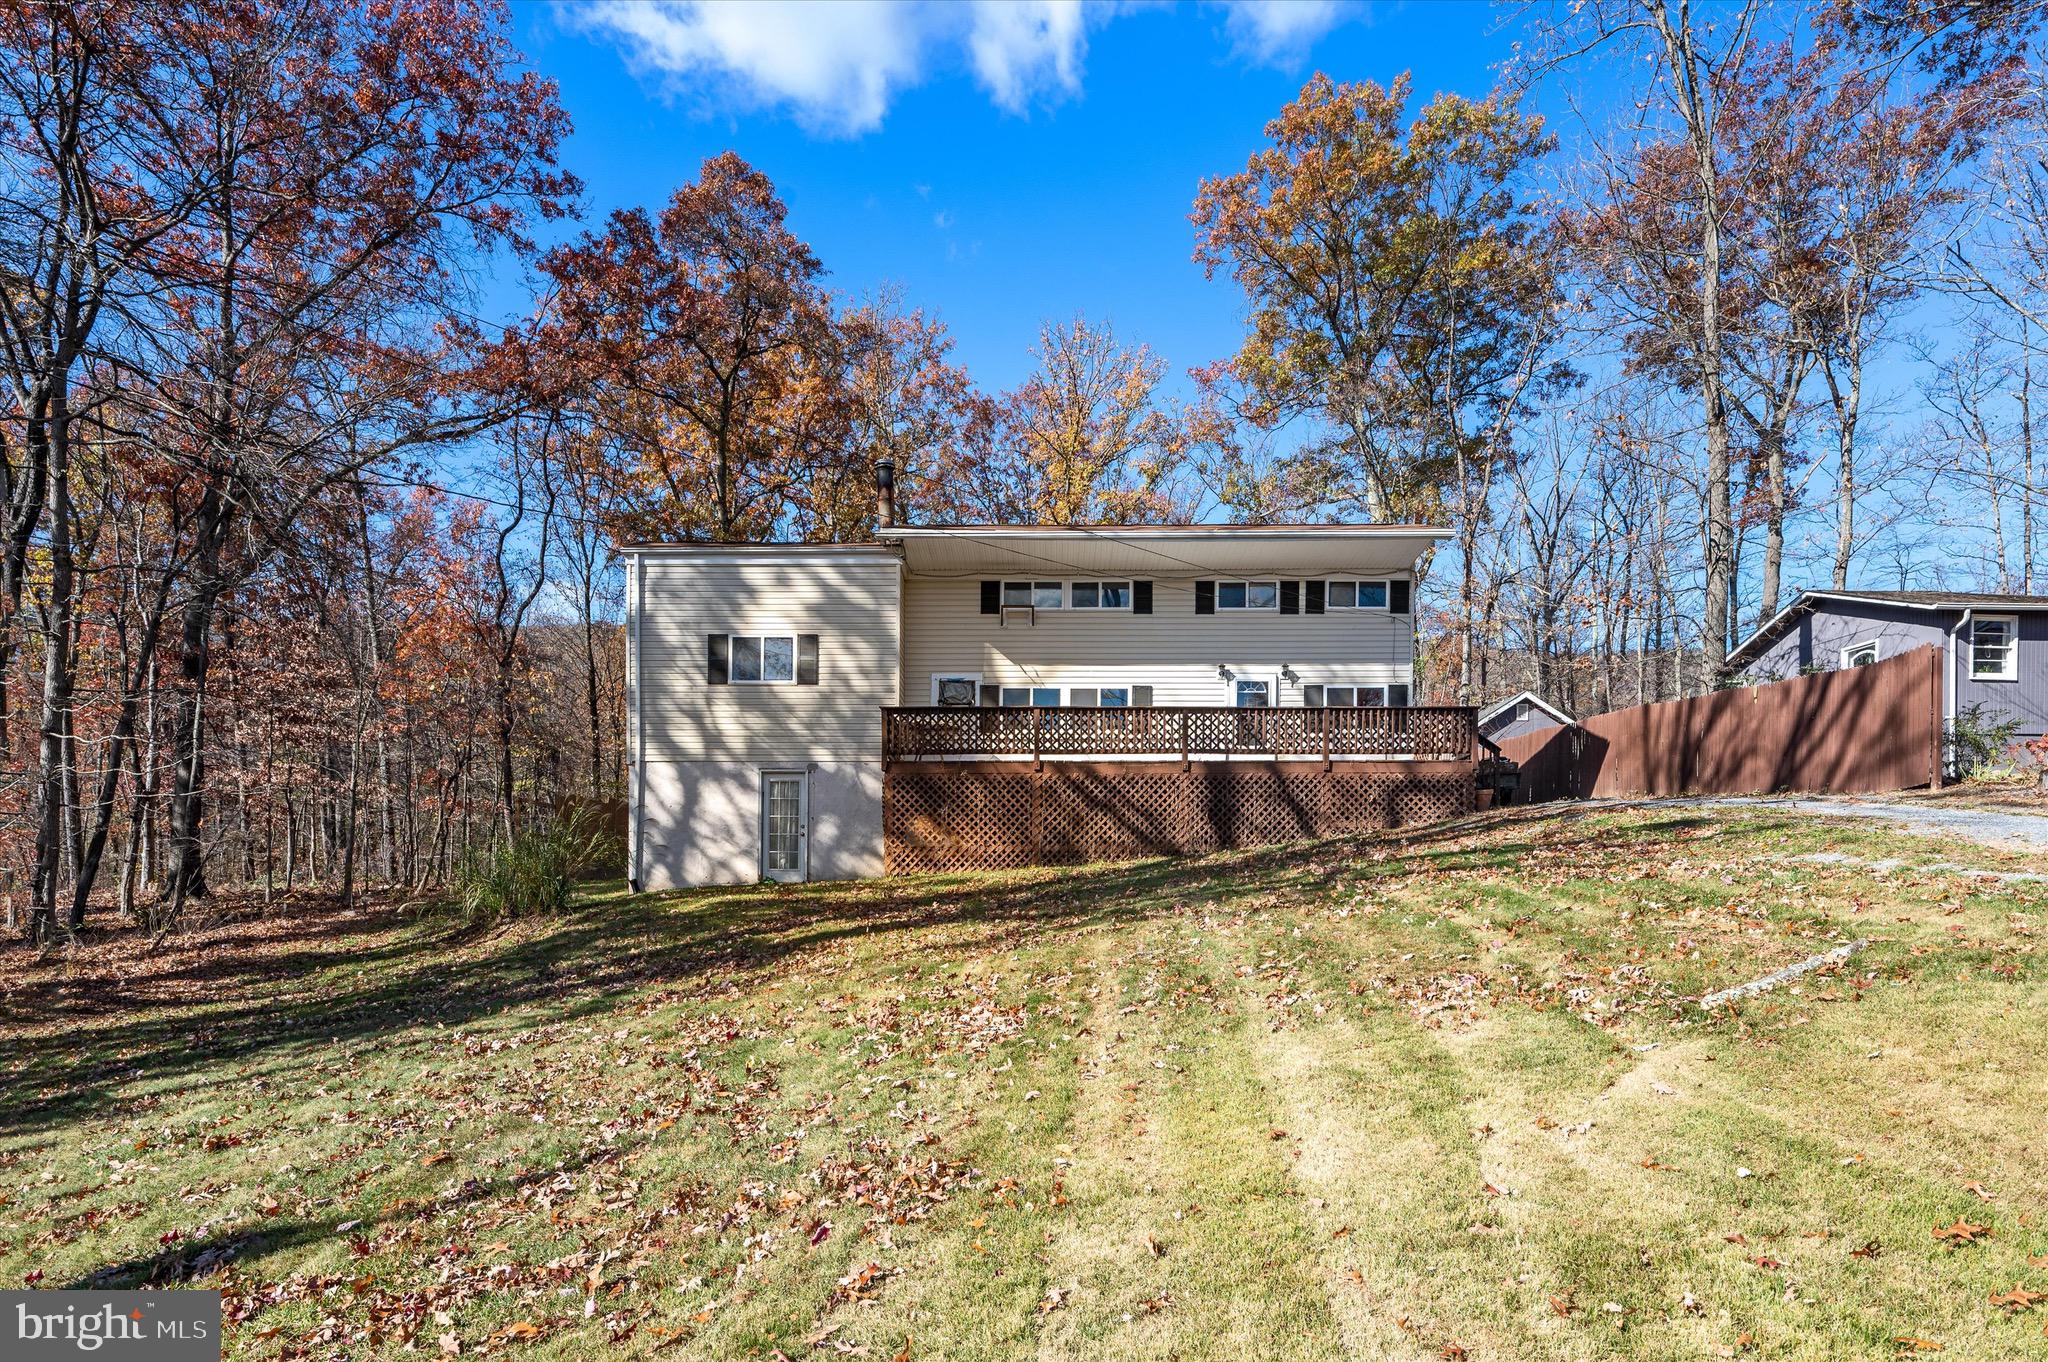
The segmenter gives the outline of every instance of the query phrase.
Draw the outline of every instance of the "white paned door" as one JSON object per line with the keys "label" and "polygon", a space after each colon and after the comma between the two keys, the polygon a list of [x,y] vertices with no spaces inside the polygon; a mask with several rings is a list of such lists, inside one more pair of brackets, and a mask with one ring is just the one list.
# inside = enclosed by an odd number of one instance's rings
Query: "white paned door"
{"label": "white paned door", "polygon": [[762,777],[761,819],[762,871],[765,878],[786,882],[801,882],[807,878],[808,806],[808,777],[803,772],[767,772]]}

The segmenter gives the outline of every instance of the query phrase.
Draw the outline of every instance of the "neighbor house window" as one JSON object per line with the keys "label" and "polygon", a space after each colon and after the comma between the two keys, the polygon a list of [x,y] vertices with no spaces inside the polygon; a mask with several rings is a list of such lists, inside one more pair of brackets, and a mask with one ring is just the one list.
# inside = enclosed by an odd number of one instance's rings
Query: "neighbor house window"
{"label": "neighbor house window", "polygon": [[1386,581],[1344,580],[1331,580],[1326,585],[1326,604],[1328,609],[1357,609],[1386,610],[1388,606],[1388,586]]}
{"label": "neighbor house window", "polygon": [[1020,707],[1031,706],[1056,707],[1060,705],[1060,690],[1056,687],[1003,687],[1000,692],[1000,703],[1004,706]]}
{"label": "neighbor house window", "polygon": [[1222,581],[1217,583],[1217,609],[1278,609],[1278,583],[1274,581]]}
{"label": "neighbor house window", "polygon": [[796,641],[793,635],[765,636],[746,636],[734,635],[729,637],[730,657],[730,681],[735,684],[793,683],[795,679]]}
{"label": "neighbor house window", "polygon": [[1063,583],[1055,581],[1005,581],[1002,588],[1002,606],[1007,607],[1033,607],[1041,609],[1057,609],[1062,607],[1064,594]]}
{"label": "neighbor house window", "polygon": [[1870,640],[1844,648],[1841,653],[1841,664],[1844,669],[1848,669],[1873,665],[1879,659],[1879,644],[1877,640]]}
{"label": "neighbor house window", "polygon": [[1080,609],[1129,610],[1132,603],[1131,583],[1127,581],[1076,581],[1071,584],[1069,608]]}
{"label": "neighbor house window", "polygon": [[1970,674],[1974,680],[2017,680],[2017,618],[2012,616],[1977,617],[1972,623]]}

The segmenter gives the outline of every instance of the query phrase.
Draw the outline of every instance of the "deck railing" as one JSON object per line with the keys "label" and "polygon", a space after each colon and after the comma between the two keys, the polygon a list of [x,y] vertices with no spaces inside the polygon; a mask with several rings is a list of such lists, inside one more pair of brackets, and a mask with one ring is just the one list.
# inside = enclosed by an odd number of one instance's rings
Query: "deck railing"
{"label": "deck railing", "polygon": [[884,707],[884,760],[1129,757],[1193,759],[1269,758],[1468,760],[1474,756],[1477,711],[1469,707],[1283,708],[1169,707],[1086,708],[1018,707]]}

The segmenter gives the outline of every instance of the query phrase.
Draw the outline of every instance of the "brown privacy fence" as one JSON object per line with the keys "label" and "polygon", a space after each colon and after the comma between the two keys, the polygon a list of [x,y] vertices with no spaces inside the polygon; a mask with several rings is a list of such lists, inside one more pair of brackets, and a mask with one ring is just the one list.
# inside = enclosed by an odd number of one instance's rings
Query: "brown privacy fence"
{"label": "brown privacy fence", "polygon": [[1778,791],[1872,793],[1940,783],[1942,736],[1942,650],[1930,645],[1877,664],[1601,714],[1577,724],[1502,741],[1502,754],[1522,766],[1518,801],[1641,795],[1734,794]]}

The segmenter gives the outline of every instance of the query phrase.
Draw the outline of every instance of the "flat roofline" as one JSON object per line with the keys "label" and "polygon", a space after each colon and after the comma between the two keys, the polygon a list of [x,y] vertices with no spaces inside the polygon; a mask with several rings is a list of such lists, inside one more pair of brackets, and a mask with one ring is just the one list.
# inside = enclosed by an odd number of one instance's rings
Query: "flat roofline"
{"label": "flat roofline", "polygon": [[1310,524],[1078,525],[951,524],[947,525],[902,525],[878,528],[877,534],[885,538],[922,537],[1056,536],[1132,538],[1158,536],[1251,537],[1276,534],[1292,537],[1340,536],[1349,537],[1450,537],[1454,531],[1444,527],[1404,524]]}
{"label": "flat roofline", "polygon": [[893,545],[876,542],[861,543],[739,542],[680,541],[630,543],[619,547],[622,554],[736,555],[813,556],[858,555],[896,557]]}

